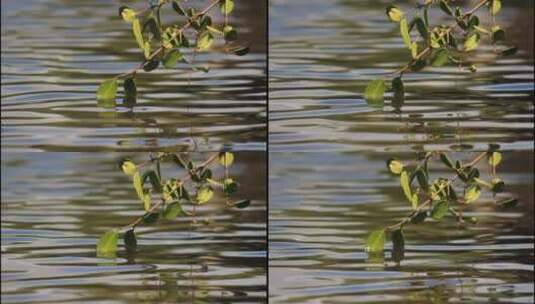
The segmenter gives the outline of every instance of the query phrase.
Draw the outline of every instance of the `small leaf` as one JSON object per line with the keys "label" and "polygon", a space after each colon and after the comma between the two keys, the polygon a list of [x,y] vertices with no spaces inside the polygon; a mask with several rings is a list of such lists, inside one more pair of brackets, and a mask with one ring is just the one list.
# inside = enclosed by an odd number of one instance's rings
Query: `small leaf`
{"label": "small leaf", "polygon": [[411,45],[410,49],[411,51],[411,55],[413,59],[417,59],[416,58],[418,55],[418,46],[416,42],[412,42]]}
{"label": "small leaf", "polygon": [[393,5],[389,5],[386,9],[386,13],[389,19],[394,22],[400,22],[400,21],[404,14],[402,10],[401,10],[397,7]]}
{"label": "small leaf", "polygon": [[226,178],[223,183],[223,190],[226,195],[230,195],[236,192],[238,188],[238,184],[231,178]]}
{"label": "small leaf", "polygon": [[447,213],[449,208],[449,206],[448,202],[444,201],[438,201],[434,206],[431,212],[431,217],[432,217],[437,220],[439,220],[443,218]]}
{"label": "small leaf", "polygon": [[498,13],[501,9],[501,0],[492,0],[490,6],[490,10],[492,15],[494,16],[498,14]]}
{"label": "small leaf", "polygon": [[401,229],[399,229],[392,232],[391,237],[393,245],[392,257],[394,261],[398,263],[402,260],[404,259],[405,243],[403,232]]}
{"label": "small leaf", "polygon": [[404,169],[401,173],[400,178],[400,184],[405,195],[408,201],[412,204],[413,200],[412,193],[409,183],[409,176],[407,171],[405,170]]}
{"label": "small leaf", "polygon": [[392,158],[387,161],[387,166],[390,172],[397,175],[401,174],[401,171],[402,173],[404,166],[402,165],[404,164],[399,161],[395,159]]}
{"label": "small leaf", "polygon": [[472,185],[466,190],[465,194],[464,199],[465,197],[465,203],[468,204],[477,200],[480,196],[481,192],[481,188],[477,185]]}
{"label": "small leaf", "polygon": [[439,67],[445,64],[449,61],[449,52],[445,49],[441,48],[443,49],[440,49],[435,52],[433,60],[431,61],[431,65],[434,67]]}
{"label": "small leaf", "polygon": [[183,210],[181,204],[177,201],[174,202],[170,203],[166,208],[163,214],[163,217],[168,220],[172,220],[176,218],[178,216],[183,216],[188,214]]}
{"label": "small leaf", "polygon": [[119,14],[122,18],[123,20],[127,22],[131,22],[136,19],[136,12],[132,9],[126,6],[121,6],[119,9]]}
{"label": "small leaf", "polygon": [[384,251],[385,237],[386,239],[385,230],[383,229],[379,230],[377,230],[370,233],[367,240],[367,244],[366,251],[373,253],[380,252]]}
{"label": "small leaf", "polygon": [[400,75],[397,77],[393,78],[391,83],[392,87],[394,93],[392,101],[392,106],[399,109],[403,104],[404,102],[404,85]]}
{"label": "small leaf", "polygon": [[117,250],[117,244],[119,236],[118,230],[114,229],[108,231],[101,236],[97,245],[97,256],[101,256],[108,257],[114,256]]}
{"label": "small leaf", "polygon": [[213,197],[213,191],[211,187],[207,186],[200,188],[197,193],[197,203],[200,204],[206,203],[208,201]]}
{"label": "small leaf", "polygon": [[221,5],[221,10],[222,14],[227,15],[231,13],[233,11],[234,7],[234,1],[232,0],[222,0]]}
{"label": "small leaf", "polygon": [[192,67],[192,69],[193,71],[197,71],[206,73],[209,72],[209,67],[207,66],[196,66]]}
{"label": "small leaf", "polygon": [[415,172],[417,180],[421,188],[427,191],[428,187],[429,189],[428,181],[427,177],[423,169],[420,168]]}
{"label": "small leaf", "polygon": [[478,33],[473,33],[473,34],[469,36],[466,40],[464,44],[464,49],[466,52],[471,51],[477,48],[480,40],[480,34]]}
{"label": "small leaf", "polygon": [[132,28],[133,34],[137,43],[138,43],[139,48],[143,50],[144,48],[144,42],[142,34],[141,27],[139,19],[134,19],[132,23]]}
{"label": "small leaf", "polygon": [[97,93],[97,99],[100,100],[113,100],[116,98],[117,88],[117,79],[113,78],[114,79],[109,79],[102,82],[99,87]]}
{"label": "small leaf", "polygon": [[426,25],[422,18],[418,17],[417,16],[414,20],[414,22],[419,33],[424,40],[427,40],[429,35],[427,26]]}
{"label": "small leaf", "polygon": [[383,79],[377,79],[370,82],[369,82],[365,90],[364,94],[364,98],[369,105],[372,106],[382,106],[384,102],[385,82]]}
{"label": "small leaf", "polygon": [[179,60],[181,60],[183,56],[182,55],[178,49],[174,49],[168,52],[163,60],[163,64],[165,68],[173,68]]}
{"label": "small leaf", "polygon": [[137,174],[137,168],[135,164],[135,163],[128,159],[124,159],[126,160],[121,161],[120,166],[122,170],[125,174],[129,176],[133,176],[136,172]]}
{"label": "small leaf", "polygon": [[199,38],[197,44],[197,49],[200,51],[206,50],[210,48],[212,44],[214,39],[212,34],[209,32],[204,32]]}
{"label": "small leaf", "polygon": [[517,53],[518,49],[517,47],[513,47],[506,49],[501,52],[501,55],[504,56],[509,56],[513,55]]}
{"label": "small leaf", "polygon": [[235,55],[239,56],[243,56],[249,53],[250,49],[249,46],[241,46],[236,48],[235,47],[232,51]]}
{"label": "small leaf", "polygon": [[239,201],[234,203],[233,206],[233,207],[241,209],[247,208],[250,204],[250,200],[241,200]]}
{"label": "small leaf", "polygon": [[503,209],[507,209],[514,208],[518,203],[518,199],[514,198],[511,198],[507,199],[498,203],[501,208]]}
{"label": "small leaf", "polygon": [[144,56],[146,59],[150,57],[151,53],[151,46],[149,41],[145,41],[143,45],[143,50]]}
{"label": "small leaf", "polygon": [[400,22],[400,32],[403,40],[406,45],[410,50],[412,45],[411,43],[411,40],[409,32],[408,24],[406,19],[404,17]]}
{"label": "small leaf", "polygon": [[235,41],[237,38],[237,32],[232,26],[228,25],[226,25],[225,27],[224,25],[223,32],[225,41],[229,42],[230,41]]}
{"label": "small leaf", "polygon": [[496,43],[500,41],[504,41],[506,39],[505,36],[505,31],[500,28],[499,26],[496,26],[492,28],[492,36],[491,34],[492,42],[495,43]]}
{"label": "small leaf", "polygon": [[124,99],[125,103],[135,103],[135,102],[137,98],[137,89],[136,84],[134,78],[130,77],[130,78],[125,79],[123,84],[124,92]]}
{"label": "small leaf", "polygon": [[453,163],[452,162],[448,156],[444,153],[440,153],[440,158],[443,163],[448,167],[453,169],[454,167]]}
{"label": "small leaf", "polygon": [[411,218],[411,223],[414,224],[418,224],[424,222],[427,216],[427,212],[425,211],[419,211],[415,216]]}
{"label": "small leaf", "polygon": [[411,67],[411,71],[417,72],[418,71],[422,70],[426,65],[427,64],[425,60],[421,59],[420,59],[413,63]]}
{"label": "small leaf", "polygon": [[144,202],[144,194],[141,176],[140,176],[139,172],[136,172],[133,176],[133,184],[137,194],[140,200]]}
{"label": "small leaf", "polygon": [[495,167],[500,164],[500,163],[502,159],[502,154],[499,152],[493,152],[489,155],[488,160],[488,164],[494,167]]}
{"label": "small leaf", "polygon": [[134,250],[137,246],[137,241],[134,229],[129,229],[131,230],[126,231],[123,237],[124,242],[127,250]]}
{"label": "small leaf", "polygon": [[493,178],[492,181],[491,189],[493,193],[502,193],[505,189],[505,185],[504,181],[499,178]]}
{"label": "small leaf", "polygon": [[154,212],[150,212],[145,214],[142,219],[143,219],[143,223],[148,224],[150,224],[156,222],[159,218],[159,213]]}
{"label": "small leaf", "polygon": [[219,162],[221,166],[225,167],[229,167],[233,164],[234,160],[234,156],[233,153],[229,152],[222,152],[220,153],[219,154]]}
{"label": "small leaf", "polygon": [[149,211],[150,210],[152,201],[150,191],[149,193],[145,193],[143,196],[143,206],[145,211]]}
{"label": "small leaf", "polygon": [[159,64],[159,61],[154,59],[153,60],[147,61],[144,63],[143,68],[144,71],[149,72],[157,68]]}

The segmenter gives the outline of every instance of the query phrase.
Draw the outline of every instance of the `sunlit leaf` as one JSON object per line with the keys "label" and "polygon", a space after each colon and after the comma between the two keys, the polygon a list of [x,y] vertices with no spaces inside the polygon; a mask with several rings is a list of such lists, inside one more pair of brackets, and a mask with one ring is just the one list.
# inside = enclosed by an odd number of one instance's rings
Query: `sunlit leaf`
{"label": "sunlit leaf", "polygon": [[397,7],[393,5],[389,5],[386,9],[386,13],[389,19],[394,22],[400,22],[400,21],[404,14],[402,10],[401,10]]}
{"label": "sunlit leaf", "polygon": [[409,182],[409,175],[407,171],[403,170],[401,173],[400,178],[400,184],[405,195],[408,201],[412,204],[413,200],[412,193]]}
{"label": "sunlit leaf", "polygon": [[385,81],[382,79],[377,79],[369,82],[364,92],[364,98],[369,105],[372,106],[383,106],[384,100],[384,95],[386,84],[385,86]]}
{"label": "sunlit leaf", "polygon": [[139,173],[140,172],[135,172],[135,173],[133,176],[133,181],[134,189],[135,189],[138,196],[141,201],[144,201],[144,193],[143,188],[142,179]]}
{"label": "sunlit leaf", "polygon": [[167,53],[163,60],[163,64],[165,68],[173,68],[179,60],[181,60],[183,56],[182,56],[181,52],[177,49],[173,49]]}
{"label": "sunlit leaf", "polygon": [[197,44],[197,49],[200,51],[206,50],[210,48],[214,40],[213,35],[209,32],[204,32],[199,38]]}
{"label": "sunlit leaf", "polygon": [[97,93],[97,99],[100,100],[114,100],[116,96],[118,83],[117,85],[117,79],[113,78],[114,79],[109,79],[102,82],[99,87]]}
{"label": "sunlit leaf", "polygon": [[495,167],[500,164],[500,163],[502,159],[502,154],[499,152],[493,152],[489,155],[488,160],[488,164],[494,167]]}
{"label": "sunlit leaf", "polygon": [[235,41],[237,38],[237,32],[232,26],[228,25],[226,25],[223,29],[224,39],[227,41]]}
{"label": "sunlit leaf", "polygon": [[227,15],[231,13],[233,11],[234,7],[234,0],[221,0],[221,10],[222,14]]}
{"label": "sunlit leaf", "polygon": [[219,162],[221,166],[225,167],[229,167],[233,164],[234,160],[234,154],[231,152],[220,152],[218,158],[219,156]]}
{"label": "sunlit leaf", "polygon": [[465,192],[465,197],[464,195],[465,203],[467,203],[467,204],[475,201],[480,197],[481,193],[481,188],[477,185],[470,185]]}
{"label": "sunlit leaf", "polygon": [[402,173],[404,167],[402,162],[392,158],[387,161],[387,166],[390,172],[394,174],[401,174],[401,171]]}
{"label": "sunlit leaf", "polygon": [[491,0],[490,7],[491,14],[494,16],[498,14],[498,13],[501,9],[501,0]]}
{"label": "sunlit leaf", "polygon": [[205,187],[200,188],[197,193],[197,202],[198,204],[202,204],[208,202],[213,196],[213,190],[209,187],[205,186]]}
{"label": "sunlit leaf", "polygon": [[411,49],[412,44],[411,42],[411,38],[409,33],[409,29],[407,21],[404,17],[400,22],[400,33],[404,42],[409,49]]}
{"label": "sunlit leaf", "polygon": [[151,207],[152,200],[150,192],[143,194],[143,206],[145,211],[149,211]]}
{"label": "sunlit leaf", "polygon": [[418,55],[418,44],[416,42],[412,42],[410,47],[411,53],[412,58],[415,59]]}
{"label": "sunlit leaf", "polygon": [[135,163],[128,159],[124,159],[126,160],[122,161],[121,166],[122,171],[127,175],[132,176],[137,173],[137,168],[135,164]]}
{"label": "sunlit leaf", "polygon": [[466,52],[471,51],[477,48],[480,40],[480,34],[478,33],[473,33],[467,38],[464,44],[464,49]]}
{"label": "sunlit leaf", "polygon": [[183,210],[181,204],[177,201],[174,202],[170,203],[166,208],[163,214],[163,217],[168,220],[170,220],[174,219],[178,216],[183,216],[188,214]]}
{"label": "sunlit leaf", "polygon": [[131,22],[136,19],[136,12],[132,9],[126,6],[121,6],[119,9],[119,14],[122,18],[123,20],[127,22]]}
{"label": "sunlit leaf", "polygon": [[371,252],[380,252],[384,251],[384,246],[386,237],[385,230],[381,229],[382,230],[376,230],[370,233],[367,240],[367,244],[366,251]]}
{"label": "sunlit leaf", "polygon": [[114,256],[117,250],[117,246],[119,235],[118,231],[116,229],[112,229],[103,234],[99,240],[98,244],[97,245],[97,255],[107,257]]}
{"label": "sunlit leaf", "polygon": [[144,42],[141,29],[141,25],[139,19],[134,19],[132,23],[132,28],[133,34],[137,43],[138,43],[139,48],[143,50],[144,48]]}
{"label": "sunlit leaf", "polygon": [[449,61],[449,52],[445,49],[442,48],[442,49],[437,50],[434,55],[434,57],[431,62],[431,65],[434,67],[439,67],[445,64]]}

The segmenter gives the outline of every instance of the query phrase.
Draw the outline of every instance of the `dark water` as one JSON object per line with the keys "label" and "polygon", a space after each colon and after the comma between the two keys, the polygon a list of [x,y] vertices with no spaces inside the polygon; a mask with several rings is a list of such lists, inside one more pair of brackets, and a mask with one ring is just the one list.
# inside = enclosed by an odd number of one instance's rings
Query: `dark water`
{"label": "dark water", "polygon": [[[217,51],[200,54],[195,58],[198,64],[212,67],[209,73],[194,72],[187,74],[187,67],[180,65],[174,70],[161,69],[138,75],[138,101],[133,107],[127,107],[119,103],[115,109],[105,109],[98,106],[95,91],[102,80],[126,71],[139,64],[140,56],[129,26],[118,18],[117,9],[123,2],[141,9],[147,1],[74,1],[68,0],[22,1],[2,0],[2,71],[1,75],[2,139],[2,196],[1,200],[2,256],[2,303],[209,303],[257,303],[266,301],[266,156],[264,151],[266,146],[265,3],[261,1],[238,2],[231,21],[238,29],[244,42],[251,41],[251,53],[240,58]],[[231,170],[241,184],[240,198],[252,198],[252,205],[243,211],[224,208],[224,200],[219,197],[199,210],[198,225],[193,225],[186,219],[167,221],[138,229],[138,253],[128,255],[121,246],[117,259],[96,258],[95,245],[101,234],[109,229],[122,226],[141,214],[137,197],[128,178],[118,171],[116,164],[120,157],[131,156],[138,162],[148,158],[147,150],[192,150],[194,141],[205,156],[223,146],[235,150],[236,166]],[[209,1],[195,1],[194,6],[204,7]],[[164,14],[164,20],[171,21],[173,14]]]}
{"label": "dark water", "polygon": [[[496,20],[506,29],[508,39],[521,48],[517,56],[494,60],[489,46],[476,53],[478,72],[474,74],[449,66],[405,75],[406,101],[399,111],[390,104],[390,95],[382,109],[369,107],[361,96],[368,81],[405,63],[408,54],[394,24],[385,20],[383,1],[358,1],[270,0],[269,48],[270,90],[269,136],[270,158],[269,212],[270,300],[274,303],[533,303],[534,290],[533,227],[533,96],[533,1],[504,1],[504,11]],[[520,198],[519,207],[505,212],[495,208],[491,197],[487,195],[467,211],[467,215],[478,217],[478,224],[460,230],[452,217],[438,223],[429,222],[407,229],[405,259],[399,266],[392,260],[388,244],[384,261],[372,260],[364,250],[366,237],[371,231],[394,223],[410,210],[399,186],[399,180],[386,172],[385,160],[394,156],[407,160],[414,159],[418,151],[437,149],[456,151],[452,156],[467,160],[474,156],[470,151],[487,149],[488,142],[499,144],[504,153],[504,161],[498,171],[507,184],[507,192]],[[410,10],[408,3],[402,5],[406,12]],[[437,165],[434,170],[446,174]]]}

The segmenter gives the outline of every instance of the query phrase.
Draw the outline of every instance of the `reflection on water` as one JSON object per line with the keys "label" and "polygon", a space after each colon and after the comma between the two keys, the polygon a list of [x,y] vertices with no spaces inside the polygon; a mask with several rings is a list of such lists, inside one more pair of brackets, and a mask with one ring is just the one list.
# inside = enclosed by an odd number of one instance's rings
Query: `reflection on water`
{"label": "reflection on water", "polygon": [[[96,94],[97,85],[103,80],[129,70],[138,65],[141,56],[128,26],[117,15],[118,1],[94,1],[39,0],[26,1],[2,0],[2,147],[14,150],[79,151],[124,150],[159,150],[163,148],[185,148],[190,144],[189,135],[205,139],[199,149],[216,150],[223,144],[242,150],[263,150],[265,146],[265,124],[266,92],[264,19],[258,17],[265,13],[264,1],[239,1],[231,21],[242,34],[241,39],[252,43],[251,53],[242,57],[234,56],[215,51],[200,54],[195,58],[199,65],[208,65],[212,70],[208,73],[198,72],[186,73],[189,68],[180,65],[174,70],[159,69],[148,73],[140,73],[137,81],[139,94],[137,104],[132,107],[120,106],[115,109],[104,109],[97,107]],[[163,18],[168,22],[176,18],[175,13],[169,8]],[[143,7],[147,1],[136,1],[129,4],[136,7]],[[208,1],[202,1],[193,5],[203,6]]]}
{"label": "reflection on water", "polygon": [[[2,239],[2,303],[57,303],[61,302],[150,303],[204,302],[253,303],[265,302],[266,296],[266,221],[265,154],[261,152],[238,152],[231,172],[240,183],[240,195],[252,199],[251,206],[242,210],[225,208],[224,197],[219,197],[197,210],[198,224],[192,226],[190,219],[181,218],[171,221],[162,220],[158,224],[137,227],[138,246],[136,254],[128,254],[121,246],[116,259],[97,258],[95,252],[97,238],[106,230],[126,224],[142,212],[130,179],[117,169],[117,161],[127,154],[97,153],[2,153],[2,203],[1,207]],[[129,154],[137,162],[148,159],[145,153]],[[174,172],[173,168],[163,168],[162,172]]]}
{"label": "reflection on water", "polygon": [[[377,75],[404,64],[408,55],[395,25],[386,21],[383,1],[366,1],[270,0],[270,70],[269,113],[270,180],[269,221],[270,257],[270,300],[274,303],[440,303],[444,302],[475,303],[503,302],[533,303],[533,227],[533,82],[532,35],[525,33],[533,30],[533,1],[505,1],[503,15],[497,19],[521,50],[518,56],[489,61],[490,48],[477,52],[478,73],[470,74],[449,66],[404,76],[407,95],[404,105],[397,108],[388,101],[383,109],[370,108],[362,98],[365,85]],[[370,257],[364,252],[365,240],[370,231],[392,223],[410,210],[396,179],[386,172],[385,160],[394,156],[413,160],[416,151],[435,149],[454,150],[456,158],[471,159],[469,151],[486,149],[488,143],[498,143],[505,152],[500,176],[507,181],[509,191],[519,196],[521,203],[517,208],[506,212],[496,211],[487,195],[467,213],[480,219],[479,224],[458,230],[454,219],[407,229],[405,259],[399,266],[392,261],[389,244],[384,261]],[[408,12],[408,2],[402,7]]]}

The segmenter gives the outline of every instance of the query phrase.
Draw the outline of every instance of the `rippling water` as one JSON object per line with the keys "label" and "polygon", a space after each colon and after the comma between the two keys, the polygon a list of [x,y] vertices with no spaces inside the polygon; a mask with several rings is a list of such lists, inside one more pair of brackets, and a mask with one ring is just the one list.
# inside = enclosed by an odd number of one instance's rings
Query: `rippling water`
{"label": "rippling water", "polygon": [[[132,188],[130,179],[117,169],[116,162],[120,157],[131,156],[137,163],[146,160],[148,154],[84,153],[2,153],[2,203],[1,207],[2,237],[2,303],[175,303],[179,302],[198,303],[212,302],[227,303],[253,303],[266,302],[266,221],[265,152],[236,152],[236,163],[230,171],[241,184],[240,196],[252,199],[251,207],[241,210],[223,208],[224,200],[220,197],[198,209],[198,222],[194,226],[189,219],[182,218],[137,228],[138,246],[136,254],[128,254],[121,246],[116,259],[98,258],[94,255],[97,238],[106,230],[127,224],[142,213],[139,209],[139,202]],[[177,173],[174,168],[163,167],[162,174]]]}
{"label": "rippling water", "polygon": [[[116,15],[120,1],[87,1],[41,0],[24,1],[8,0],[2,2],[2,90],[2,143],[4,147],[19,151],[53,151],[158,150],[164,148],[187,148],[190,144],[189,134],[204,139],[198,149],[217,150],[223,144],[241,150],[265,150],[266,132],[265,18],[258,18],[265,13],[264,1],[240,1],[231,20],[242,34],[241,39],[252,43],[251,53],[242,57],[215,52],[201,53],[196,58],[197,64],[211,67],[210,73],[196,72],[189,73],[187,67],[180,65],[174,70],[158,69],[149,73],[141,73],[138,78],[138,101],[132,108],[120,105],[110,110],[97,107],[96,88],[102,80],[130,70],[139,63],[141,56],[128,25]],[[141,9],[147,1],[134,1],[131,5]],[[175,18],[171,13],[163,15],[164,21],[169,22]],[[196,4],[201,8],[207,0]]]}
{"label": "rippling water", "polygon": [[[497,19],[506,30],[508,38],[521,47],[518,55],[493,61],[489,47],[477,52],[478,73],[472,74],[448,66],[405,75],[406,99],[402,108],[394,108],[387,97],[383,109],[371,108],[362,98],[365,85],[370,80],[403,64],[408,55],[394,25],[386,21],[384,14],[385,1],[365,1],[275,0],[270,2],[269,47],[269,147],[270,153],[269,216],[270,298],[272,303],[443,303],[532,303],[534,294],[533,213],[533,130],[533,96],[533,1],[504,1],[503,15]],[[405,232],[406,246],[405,259],[398,265],[392,261],[389,246],[383,261],[369,257],[364,250],[366,235],[406,215],[409,210],[396,178],[386,172],[385,160],[394,156],[409,160],[414,158],[416,151],[439,149],[454,151],[455,158],[470,159],[472,150],[486,150],[488,142],[499,144],[504,152],[504,161],[499,170],[508,186],[507,191],[519,197],[521,204],[516,208],[506,212],[495,210],[490,197],[486,196],[466,214],[480,218],[477,225],[458,230],[454,219],[412,227]],[[408,12],[408,3],[402,7]]]}

